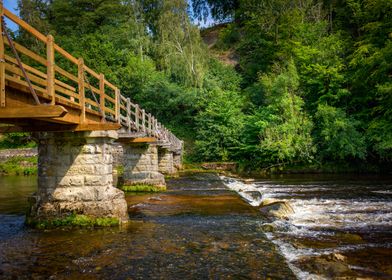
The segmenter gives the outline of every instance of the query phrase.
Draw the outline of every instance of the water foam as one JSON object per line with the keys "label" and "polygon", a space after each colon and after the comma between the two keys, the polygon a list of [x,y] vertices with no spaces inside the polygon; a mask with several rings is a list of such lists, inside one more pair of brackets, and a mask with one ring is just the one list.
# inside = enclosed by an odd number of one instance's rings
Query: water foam
{"label": "water foam", "polygon": [[[247,184],[235,179],[221,176],[222,180],[227,187],[236,192],[253,206],[259,206],[266,198],[278,199],[291,205],[294,211],[283,220],[276,220],[271,223],[276,230],[265,234],[279,249],[293,272],[300,279],[324,279],[321,277],[302,270],[292,263],[304,257],[313,257],[338,253],[373,247],[390,248],[392,244],[371,243],[353,244],[346,244],[329,248],[298,248],[292,244],[292,240],[299,237],[322,241],[326,239],[333,238],[336,232],[349,231],[359,232],[380,227],[392,227],[392,200],[379,197],[371,197],[370,193],[386,195],[392,193],[390,187],[383,188],[371,187],[360,188],[363,196],[350,198],[350,192],[358,191],[358,186],[354,185],[344,186],[337,184],[298,184],[294,185],[286,184],[276,184],[269,182],[255,182]],[[248,196],[249,192],[259,192],[260,196],[257,200]]]}
{"label": "water foam", "polygon": [[254,206],[259,206],[262,202],[263,199],[261,190],[254,184],[253,183],[249,184],[247,184],[238,180],[224,176],[220,176],[221,179],[226,186],[230,189],[237,192],[241,197],[251,205]]}

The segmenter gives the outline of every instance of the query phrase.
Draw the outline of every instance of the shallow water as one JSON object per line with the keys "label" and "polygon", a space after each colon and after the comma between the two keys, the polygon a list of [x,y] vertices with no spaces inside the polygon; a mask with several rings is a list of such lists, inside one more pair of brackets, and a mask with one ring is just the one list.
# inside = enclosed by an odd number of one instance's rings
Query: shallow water
{"label": "shallow water", "polygon": [[[354,178],[344,177],[298,176],[271,178],[245,183],[240,180],[208,174],[193,174],[168,181],[168,191],[162,194],[126,195],[131,222],[123,228],[34,230],[24,227],[24,215],[27,205],[27,198],[36,188],[36,177],[0,177],[0,279],[48,279],[236,279],[351,279],[361,278],[372,279],[392,279],[392,181],[388,178],[370,177]],[[285,219],[273,219],[261,215],[257,205],[270,198],[287,201],[295,211]]]}
{"label": "shallow water", "polygon": [[284,201],[293,208],[293,213],[287,215],[286,219],[272,219],[268,222],[260,222],[262,229],[269,225],[270,232],[266,232],[267,237],[280,248],[288,263],[299,279],[306,279],[347,277],[364,277],[374,279],[392,279],[392,180],[388,178],[359,176],[355,178],[336,176],[307,176],[297,175],[278,178],[258,180],[248,184],[230,178],[222,177],[228,186],[240,190],[240,196],[248,190],[254,191],[255,189],[261,193],[261,197],[249,202],[254,205],[270,200]]}
{"label": "shallow water", "polygon": [[[254,230],[260,221],[257,212],[234,193],[227,190],[217,176],[206,174],[180,178],[169,181],[169,191],[162,194],[154,194],[139,196],[127,196],[131,221],[128,226],[120,229],[62,229],[44,231],[28,229],[23,226],[23,211],[9,211],[8,198],[16,196],[15,188],[34,191],[34,186],[29,185],[23,178],[10,185],[0,182],[2,197],[0,203],[0,278],[9,279],[19,278],[52,279],[238,279],[296,279],[275,245],[268,240],[263,232]],[[20,193],[14,204],[21,210],[26,207],[26,192]]]}

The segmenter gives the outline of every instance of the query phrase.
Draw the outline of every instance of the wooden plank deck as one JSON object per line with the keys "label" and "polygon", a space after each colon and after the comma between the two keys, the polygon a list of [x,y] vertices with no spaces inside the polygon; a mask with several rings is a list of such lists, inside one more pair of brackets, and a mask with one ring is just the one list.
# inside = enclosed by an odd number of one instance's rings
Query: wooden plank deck
{"label": "wooden plank deck", "polygon": [[[0,123],[9,125],[0,127],[0,133],[24,131],[28,132],[39,131],[62,131],[121,130],[121,141],[146,142],[152,142],[163,143],[179,150],[182,146],[182,142],[159,122],[156,118],[126,97],[122,95],[117,87],[105,78],[104,73],[97,73],[85,64],[83,58],[77,58],[56,44],[53,36],[43,34],[5,8],[0,0],[0,16],[11,20],[38,40],[46,50],[46,55],[36,53],[21,43],[17,43],[9,40],[6,35],[0,36]],[[60,63],[54,59],[59,56],[69,64]],[[6,30],[1,22],[0,22],[0,30]],[[40,105],[35,101],[34,94],[38,98]],[[19,60],[18,56],[24,59]]]}

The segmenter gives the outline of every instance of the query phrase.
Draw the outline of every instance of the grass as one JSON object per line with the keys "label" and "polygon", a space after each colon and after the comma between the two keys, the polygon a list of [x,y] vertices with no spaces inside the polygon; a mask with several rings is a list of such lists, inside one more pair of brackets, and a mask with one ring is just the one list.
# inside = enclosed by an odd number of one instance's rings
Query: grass
{"label": "grass", "polygon": [[14,157],[2,162],[0,162],[0,174],[3,175],[33,175],[37,174],[37,157]]}
{"label": "grass", "polygon": [[119,187],[125,192],[135,192],[133,193],[142,192],[157,192],[166,191],[166,186],[156,186],[145,184],[136,184],[132,185],[124,186]]}
{"label": "grass", "polygon": [[95,218],[84,215],[72,214],[64,218],[42,221],[34,221],[28,218],[26,221],[27,224],[33,227],[40,229],[54,228],[61,227],[111,227],[118,226],[120,223],[118,219],[109,217],[99,218]]}

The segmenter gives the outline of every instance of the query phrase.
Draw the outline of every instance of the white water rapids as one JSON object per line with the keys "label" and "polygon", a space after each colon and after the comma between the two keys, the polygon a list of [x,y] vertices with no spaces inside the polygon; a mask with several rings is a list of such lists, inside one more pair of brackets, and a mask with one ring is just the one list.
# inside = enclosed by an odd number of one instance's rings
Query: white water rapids
{"label": "white water rapids", "polygon": [[[379,240],[350,244],[350,242],[335,244],[329,248],[317,248],[297,246],[295,242],[298,238],[323,241],[332,238],[339,233],[344,232],[366,233],[371,232],[381,232],[392,228],[392,185],[358,185],[354,182],[334,182],[328,181],[301,183],[296,182],[292,183],[271,181],[256,181],[249,184],[237,179],[221,176],[223,183],[230,189],[237,192],[241,197],[251,205],[256,207],[261,205],[264,199],[272,199],[288,203],[294,211],[284,219],[276,219],[267,223],[261,223],[260,227],[267,225],[272,226],[275,230],[265,233],[270,240],[277,245],[290,267],[299,279],[324,279],[323,277],[306,272],[296,266],[295,262],[305,257],[309,257],[340,253],[366,248],[391,248],[392,244],[387,241]],[[367,269],[360,267],[356,269]]]}

